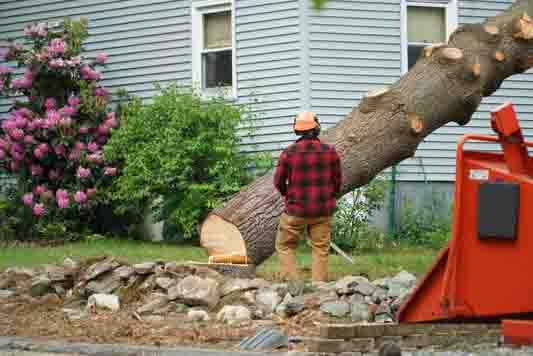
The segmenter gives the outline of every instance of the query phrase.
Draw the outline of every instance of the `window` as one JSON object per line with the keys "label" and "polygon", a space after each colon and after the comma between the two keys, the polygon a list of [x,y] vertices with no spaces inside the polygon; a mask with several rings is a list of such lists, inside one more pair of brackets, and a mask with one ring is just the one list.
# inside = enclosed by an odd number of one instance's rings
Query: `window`
{"label": "window", "polygon": [[193,27],[192,31],[193,63],[193,81],[195,86],[201,89],[203,94],[208,96],[216,93],[222,88],[225,94],[230,93],[231,96],[235,96],[235,72],[233,22],[231,3],[226,0],[208,0],[206,1],[193,1],[192,19]]}
{"label": "window", "polygon": [[454,31],[457,26],[457,4],[456,0],[432,0],[425,2],[414,2],[403,0],[403,16],[402,63],[402,67],[404,72],[408,70],[415,64],[423,49],[429,45],[436,43],[446,42],[450,34]]}

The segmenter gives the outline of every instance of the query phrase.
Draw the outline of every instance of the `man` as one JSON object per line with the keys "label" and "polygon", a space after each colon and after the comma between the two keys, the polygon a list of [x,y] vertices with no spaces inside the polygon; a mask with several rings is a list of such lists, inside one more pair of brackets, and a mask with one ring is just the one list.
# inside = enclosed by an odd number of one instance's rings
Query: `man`
{"label": "man", "polygon": [[299,240],[307,227],[312,249],[312,282],[325,282],[328,278],[328,256],[331,233],[331,226],[332,216],[336,207],[336,198],[341,188],[341,168],[339,156],[333,146],[322,143],[318,137],[320,133],[320,124],[315,114],[310,112],[303,112],[296,117],[294,123],[294,131],[300,138],[283,151],[278,162],[274,178],[274,184],[276,188],[285,199],[285,210],[281,217],[276,240],[276,248],[280,261],[283,278],[293,281],[299,281],[300,277],[297,268],[295,251]]}

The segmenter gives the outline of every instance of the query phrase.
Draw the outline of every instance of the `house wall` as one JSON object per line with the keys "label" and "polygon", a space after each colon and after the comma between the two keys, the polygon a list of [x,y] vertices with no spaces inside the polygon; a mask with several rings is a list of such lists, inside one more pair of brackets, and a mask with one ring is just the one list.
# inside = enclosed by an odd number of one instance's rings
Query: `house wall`
{"label": "house wall", "polygon": [[[235,0],[235,18],[237,81],[237,102],[251,104],[255,116],[253,136],[243,136],[243,150],[249,152],[270,151],[275,155],[295,138],[292,132],[292,117],[301,109],[315,110],[327,127],[333,125],[350,112],[368,90],[393,83],[401,74],[401,21],[400,0],[331,0],[324,11],[316,12],[310,8],[310,0]],[[104,50],[110,54],[109,64],[105,71],[104,84],[114,89],[123,88],[148,100],[155,92],[154,84],[164,84],[174,81],[189,85],[191,78],[191,0],[21,0],[11,1],[5,0],[0,3],[0,39],[21,38],[23,26],[30,21],[58,20],[65,16],[90,18],[90,37],[85,46],[92,55]],[[533,137],[533,103],[531,91],[533,74],[528,73],[509,78],[497,93],[485,100],[466,129],[451,123],[431,135],[420,146],[415,158],[407,160],[399,166],[399,179],[403,181],[454,181],[455,144],[460,134],[471,131],[489,133],[489,109],[504,101],[513,100],[527,136]],[[506,8],[513,0],[459,0],[459,23],[479,22]],[[8,109],[7,99],[0,99],[0,114]]]}

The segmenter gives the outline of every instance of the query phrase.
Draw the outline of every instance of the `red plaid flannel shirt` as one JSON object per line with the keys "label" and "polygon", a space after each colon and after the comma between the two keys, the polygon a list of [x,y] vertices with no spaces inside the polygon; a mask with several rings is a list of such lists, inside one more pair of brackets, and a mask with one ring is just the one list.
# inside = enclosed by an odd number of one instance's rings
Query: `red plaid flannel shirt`
{"label": "red plaid flannel shirt", "polygon": [[274,184],[276,188],[285,198],[285,211],[288,215],[302,217],[323,217],[333,215],[336,205],[336,198],[340,191],[342,180],[340,160],[334,147],[323,143],[317,138],[301,138],[283,151],[278,162],[274,177]]}

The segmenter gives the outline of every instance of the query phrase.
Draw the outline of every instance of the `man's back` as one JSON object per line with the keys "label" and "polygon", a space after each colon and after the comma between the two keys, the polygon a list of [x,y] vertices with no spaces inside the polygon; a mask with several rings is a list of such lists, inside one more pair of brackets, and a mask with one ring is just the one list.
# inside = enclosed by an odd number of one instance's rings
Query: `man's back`
{"label": "man's back", "polygon": [[333,146],[322,143],[316,138],[303,137],[291,145],[281,154],[274,180],[276,187],[285,197],[286,213],[292,216],[309,217],[332,216],[336,206],[336,197],[340,190],[341,176],[340,160]]}

